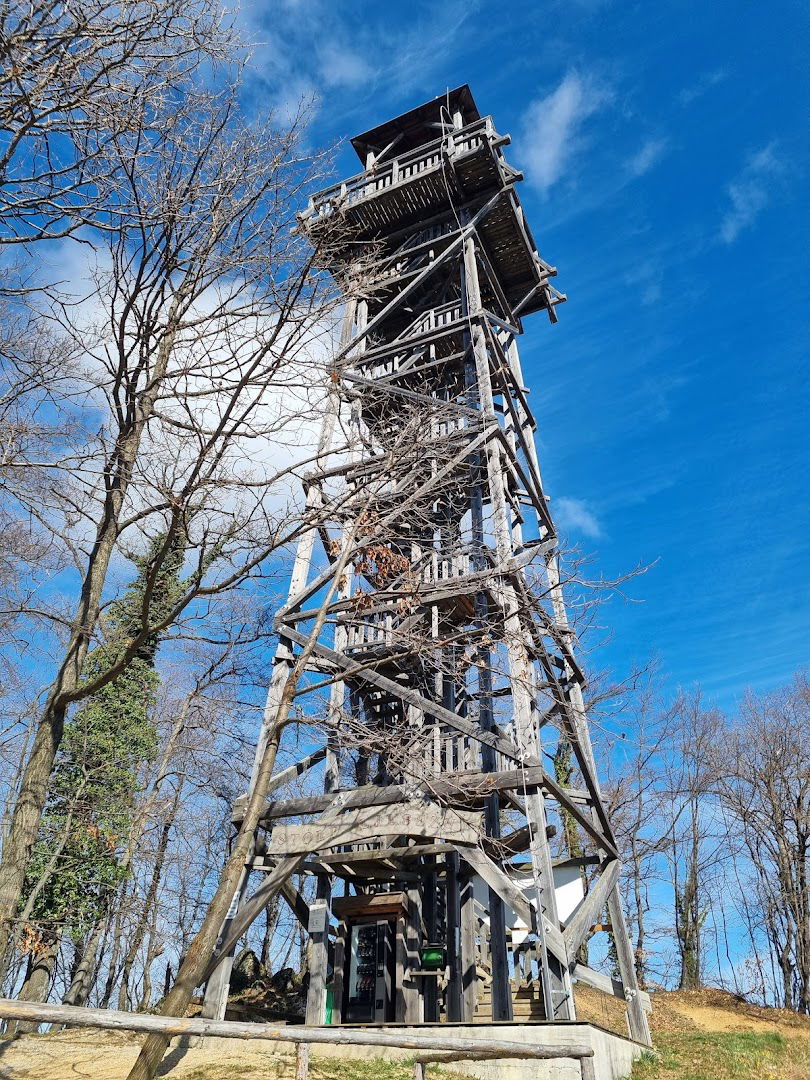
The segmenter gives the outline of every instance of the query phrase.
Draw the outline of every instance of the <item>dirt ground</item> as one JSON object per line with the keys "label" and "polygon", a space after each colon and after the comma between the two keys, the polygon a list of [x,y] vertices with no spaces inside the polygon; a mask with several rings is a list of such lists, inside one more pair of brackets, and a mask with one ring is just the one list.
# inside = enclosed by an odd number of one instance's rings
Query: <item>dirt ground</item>
{"label": "dirt ground", "polygon": [[[25,1036],[0,1042],[0,1080],[124,1080],[137,1056],[141,1038],[84,1029],[36,1036]],[[226,1048],[171,1050],[164,1061],[160,1074],[181,1080],[236,1080],[263,1080],[294,1074],[294,1058],[290,1055],[282,1055],[272,1049],[235,1041]]]}

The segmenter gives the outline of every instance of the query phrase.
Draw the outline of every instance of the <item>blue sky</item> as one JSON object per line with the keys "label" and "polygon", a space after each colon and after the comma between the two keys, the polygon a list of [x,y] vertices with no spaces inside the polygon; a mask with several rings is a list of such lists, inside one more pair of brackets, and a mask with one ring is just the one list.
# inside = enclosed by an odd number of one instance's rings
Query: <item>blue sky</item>
{"label": "blue sky", "polygon": [[[281,0],[252,6],[240,16],[257,42],[247,89],[257,102],[284,105],[302,93],[321,98],[311,135],[319,144],[348,137],[461,83],[470,83],[480,110],[514,138],[508,159],[527,173],[519,191],[542,256],[560,269],[557,284],[569,297],[554,328],[540,315],[528,319],[521,353],[535,413],[543,474],[561,530],[595,558],[590,571],[612,577],[641,563],[656,565],[629,587],[633,603],[612,602],[602,614],[608,641],[598,662],[619,671],[657,656],[671,685],[701,683],[708,697],[729,709],[745,686],[763,689],[780,684],[808,660],[808,361],[808,152],[810,8],[800,3],[623,3],[599,0],[534,3]],[[357,172],[357,159],[346,144],[337,155],[337,175]]]}

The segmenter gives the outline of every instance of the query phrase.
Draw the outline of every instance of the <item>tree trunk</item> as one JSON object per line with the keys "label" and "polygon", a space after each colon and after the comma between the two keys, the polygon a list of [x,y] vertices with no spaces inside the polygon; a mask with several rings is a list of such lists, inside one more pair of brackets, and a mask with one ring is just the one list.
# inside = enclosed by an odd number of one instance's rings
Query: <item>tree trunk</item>
{"label": "tree trunk", "polygon": [[132,404],[132,414],[118,434],[116,445],[107,464],[104,507],[83,579],[81,593],[63,660],[49,693],[34,736],[31,752],[23,774],[8,834],[0,860],[0,949],[4,955],[11,948],[16,914],[23,889],[27,865],[38,832],[57,751],[62,739],[67,708],[84,694],[77,695],[82,669],[99,616],[103,591],[116,541],[121,511],[146,423],[153,411],[174,345],[182,288],[175,302],[174,319],[170,319],[156,356],[154,369],[146,389]]}
{"label": "tree trunk", "polygon": [[[50,990],[53,973],[62,935],[56,933],[42,950],[29,956],[25,980],[18,996],[20,1000],[31,1002],[46,1002]],[[34,1032],[39,1028],[39,1023],[19,1021],[14,1029],[17,1034]]]}
{"label": "tree trunk", "polygon": [[[161,1014],[168,1016],[184,1016],[194,991],[202,981],[215,950],[219,935],[234,896],[253,841],[253,836],[264,801],[264,795],[275,761],[282,725],[279,718],[266,746],[253,797],[248,805],[242,825],[216,891],[201,926],[179,968],[174,985],[162,1003]],[[170,1040],[163,1035],[149,1035],[145,1040],[137,1060],[126,1080],[153,1080]],[[286,696],[286,712],[291,707],[294,691],[290,685],[290,693]]]}
{"label": "tree trunk", "polygon": [[644,899],[642,885],[642,871],[641,858],[638,849],[637,834],[633,835],[632,842],[633,887],[634,904],[636,912],[636,940],[634,948],[634,962],[639,989],[646,990],[645,921]]}
{"label": "tree trunk", "polygon": [[119,900],[112,929],[113,939],[113,945],[110,957],[105,985],[100,1004],[100,1008],[108,1008],[110,1003],[118,973],[118,965],[122,942],[122,923],[128,882],[125,878],[120,891]]}
{"label": "tree trunk", "polygon": [[[220,932],[236,892],[250,852],[272,774],[282,733],[288,720],[299,682],[325,621],[327,610],[354,546],[355,539],[353,531],[346,539],[344,548],[335,564],[333,581],[322,603],[307,642],[291,669],[287,670],[279,704],[268,731],[265,746],[259,763],[241,825],[218,886],[198,932],[192,942],[179,968],[174,986],[163,1002],[160,1012],[165,1016],[184,1016],[195,989],[202,982],[215,951]],[[156,1034],[147,1037],[127,1080],[153,1080],[169,1042],[168,1037]]]}
{"label": "tree trunk", "polygon": [[92,986],[97,956],[106,920],[106,915],[98,919],[88,938],[69,987],[62,999],[62,1003],[66,1005],[80,1006],[85,1005],[89,997]]}
{"label": "tree trunk", "polygon": [[182,785],[179,785],[171,808],[162,828],[150,882],[131,942],[123,963],[118,1005],[119,1011],[125,1011],[129,1006],[129,980],[133,966],[146,934],[152,910],[155,904],[171,831],[177,813]]}

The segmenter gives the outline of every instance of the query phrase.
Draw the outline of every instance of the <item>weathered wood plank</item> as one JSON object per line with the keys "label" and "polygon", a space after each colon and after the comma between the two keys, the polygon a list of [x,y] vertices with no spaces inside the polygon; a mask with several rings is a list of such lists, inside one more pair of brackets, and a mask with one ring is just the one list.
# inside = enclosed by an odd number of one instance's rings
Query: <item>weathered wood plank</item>
{"label": "weathered wood plank", "polygon": [[348,810],[337,820],[328,824],[277,825],[268,844],[268,855],[275,856],[311,853],[334,847],[347,845],[382,836],[418,836],[430,839],[438,837],[450,842],[474,844],[479,840],[479,814],[455,810],[427,803],[411,803],[389,811],[375,806]]}

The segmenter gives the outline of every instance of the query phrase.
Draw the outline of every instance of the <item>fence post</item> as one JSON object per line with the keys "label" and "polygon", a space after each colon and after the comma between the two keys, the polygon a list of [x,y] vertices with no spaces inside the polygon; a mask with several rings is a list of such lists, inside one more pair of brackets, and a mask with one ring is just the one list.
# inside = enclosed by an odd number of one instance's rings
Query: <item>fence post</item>
{"label": "fence post", "polygon": [[295,1080],[308,1080],[309,1058],[309,1044],[305,1043],[296,1043],[296,1065]]}
{"label": "fence post", "polygon": [[595,1066],[593,1057],[583,1057],[580,1059],[581,1073],[582,1080],[596,1080]]}

